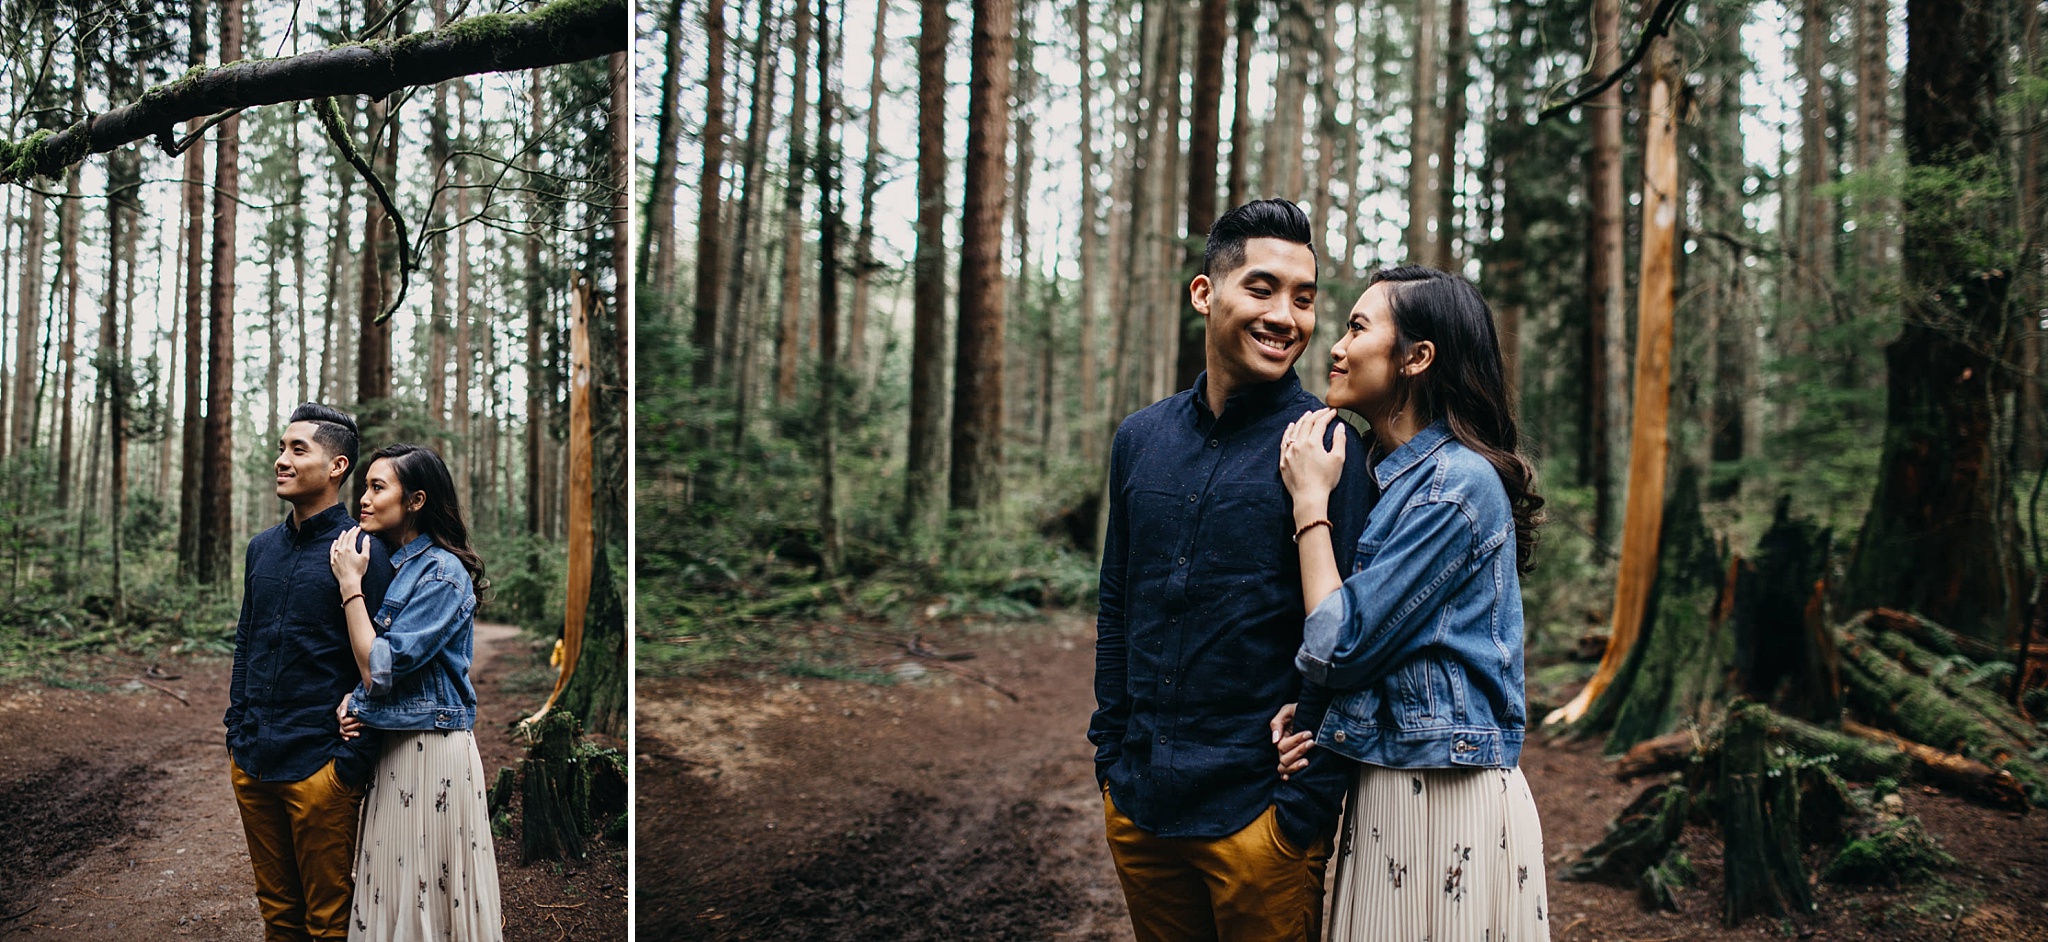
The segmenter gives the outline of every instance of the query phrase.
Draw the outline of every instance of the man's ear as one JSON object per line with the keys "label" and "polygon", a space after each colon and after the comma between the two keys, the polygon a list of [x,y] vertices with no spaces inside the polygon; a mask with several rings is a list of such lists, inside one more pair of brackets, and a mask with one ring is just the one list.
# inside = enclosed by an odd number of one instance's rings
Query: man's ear
{"label": "man's ear", "polygon": [[347,456],[343,455],[337,455],[330,458],[329,476],[331,481],[338,482],[345,480],[352,465]]}
{"label": "man's ear", "polygon": [[1401,367],[1402,374],[1410,377],[1420,375],[1434,364],[1434,342],[1425,340],[1416,342],[1411,348],[1407,360]]}
{"label": "man's ear", "polygon": [[1189,287],[1190,300],[1193,307],[1206,318],[1210,311],[1210,305],[1213,289],[1213,285],[1208,275],[1205,273],[1196,275]]}

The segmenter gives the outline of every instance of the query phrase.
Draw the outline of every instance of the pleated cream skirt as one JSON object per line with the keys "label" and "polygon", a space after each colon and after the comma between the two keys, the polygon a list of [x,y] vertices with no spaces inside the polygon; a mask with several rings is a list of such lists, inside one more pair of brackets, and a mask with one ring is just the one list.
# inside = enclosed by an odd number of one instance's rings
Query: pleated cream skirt
{"label": "pleated cream skirt", "polygon": [[1348,799],[1343,837],[1334,867],[1329,939],[1333,942],[1543,942],[1549,938],[1542,834],[1536,806],[1523,774],[1517,769],[1405,770],[1363,764]]}
{"label": "pleated cream skirt", "polygon": [[503,938],[499,886],[480,756],[472,730],[438,730],[421,732],[389,731],[364,800],[348,939],[355,942],[494,942]]}

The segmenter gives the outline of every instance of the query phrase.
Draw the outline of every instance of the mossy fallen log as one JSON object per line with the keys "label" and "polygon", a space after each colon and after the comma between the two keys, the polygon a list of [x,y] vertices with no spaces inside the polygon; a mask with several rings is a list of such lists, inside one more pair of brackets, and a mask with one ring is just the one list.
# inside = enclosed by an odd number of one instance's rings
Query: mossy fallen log
{"label": "mossy fallen log", "polygon": [[1870,640],[1877,648],[1930,681],[1951,697],[1959,701],[2024,749],[2032,746],[2036,731],[2031,724],[2016,714],[2005,701],[1992,692],[1965,682],[1965,678],[1978,666],[1977,662],[1962,654],[1939,655],[1915,643],[1910,637],[1898,632],[1880,630],[1870,633]]}
{"label": "mossy fallen log", "polygon": [[1851,780],[1870,782],[1885,778],[1901,779],[1910,771],[1909,757],[1898,750],[1843,731],[1832,730],[1790,717],[1773,715],[1770,721],[1787,744],[1809,759],[1826,760],[1836,773]]}
{"label": "mossy fallen log", "polygon": [[2027,794],[2020,781],[2010,772],[1952,753],[1944,752],[1853,721],[1844,721],[1844,732],[1894,750],[1903,758],[1910,760],[1912,771],[1922,779],[1958,792],[1969,798],[2004,809],[2025,811],[2029,805]]}
{"label": "mossy fallen log", "polygon": [[1871,726],[1889,730],[1902,739],[2006,771],[2017,780],[2031,803],[2048,802],[2048,774],[2027,755],[2026,747],[1970,703],[1952,696],[1938,684],[1912,671],[1878,646],[1861,620],[1851,622],[1844,631],[1842,672],[1848,704]]}

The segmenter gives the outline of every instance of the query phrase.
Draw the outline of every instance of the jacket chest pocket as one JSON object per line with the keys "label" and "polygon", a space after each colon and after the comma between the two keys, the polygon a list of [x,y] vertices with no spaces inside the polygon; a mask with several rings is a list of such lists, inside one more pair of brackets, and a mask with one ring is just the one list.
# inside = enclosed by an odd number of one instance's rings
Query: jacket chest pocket
{"label": "jacket chest pocket", "polygon": [[1257,482],[1218,485],[1203,513],[1201,524],[1201,558],[1205,565],[1220,570],[1242,572],[1272,572],[1295,569],[1299,553],[1292,541],[1292,516],[1284,487],[1276,483]]}
{"label": "jacket chest pocket", "polygon": [[1350,575],[1354,575],[1365,570],[1384,546],[1385,540],[1383,536],[1375,536],[1368,532],[1355,544]]}

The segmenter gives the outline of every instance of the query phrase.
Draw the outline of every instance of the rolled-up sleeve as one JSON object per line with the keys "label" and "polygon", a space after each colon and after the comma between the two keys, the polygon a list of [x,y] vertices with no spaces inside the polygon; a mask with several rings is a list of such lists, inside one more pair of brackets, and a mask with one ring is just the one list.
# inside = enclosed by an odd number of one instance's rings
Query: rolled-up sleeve
{"label": "rolled-up sleeve", "polygon": [[388,625],[380,616],[380,633],[373,642],[369,653],[370,681],[367,691],[372,697],[390,694],[397,679],[432,661],[437,654],[457,637],[474,601],[467,583],[444,571],[437,561],[435,570],[422,575],[402,607],[388,615]]}
{"label": "rolled-up sleeve", "polygon": [[1471,560],[1477,541],[1473,524],[1461,503],[1435,499],[1404,508],[1389,535],[1365,568],[1347,578],[1339,591],[1328,595],[1308,616],[1296,665],[1307,681],[1339,690],[1355,690],[1371,686],[1394,665],[1383,663],[1388,652],[1399,649],[1442,608],[1445,588]]}

